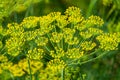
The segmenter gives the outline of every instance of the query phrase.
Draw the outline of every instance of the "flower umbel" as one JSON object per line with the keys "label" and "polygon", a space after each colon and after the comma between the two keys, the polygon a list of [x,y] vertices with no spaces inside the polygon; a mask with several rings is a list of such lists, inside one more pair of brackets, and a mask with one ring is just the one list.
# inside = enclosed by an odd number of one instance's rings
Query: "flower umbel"
{"label": "flower umbel", "polygon": [[[36,76],[41,80],[59,80],[63,79],[72,80],[77,80],[81,78],[72,74],[76,74],[80,72],[79,65],[83,64],[101,57],[106,52],[113,50],[117,50],[120,42],[120,33],[106,33],[102,30],[100,26],[104,24],[103,20],[99,17],[97,16],[93,16],[93,15],[86,19],[82,15],[79,8],[75,7],[70,7],[65,11],[65,15],[59,12],[53,12],[45,16],[37,17],[34,16],[26,17],[20,24],[16,23],[12,23],[8,24],[6,29],[2,28],[2,30],[6,31],[6,35],[4,35],[0,33],[5,39],[5,41],[1,40],[0,43],[1,44],[0,49],[2,50],[0,56],[0,74],[1,74],[6,70],[10,72],[14,77],[23,77],[30,76],[31,79],[35,77]],[[96,57],[88,57],[93,55],[97,56],[94,54],[100,55]],[[10,58],[7,57],[9,56]],[[94,58],[92,59],[89,58]]]}

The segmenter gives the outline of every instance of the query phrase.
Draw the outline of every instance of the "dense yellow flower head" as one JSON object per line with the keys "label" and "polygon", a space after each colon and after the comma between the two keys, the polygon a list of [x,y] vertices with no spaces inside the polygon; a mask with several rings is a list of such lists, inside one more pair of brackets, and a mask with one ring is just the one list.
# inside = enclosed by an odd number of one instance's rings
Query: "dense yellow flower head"
{"label": "dense yellow flower head", "polygon": [[103,31],[98,28],[88,28],[87,30],[83,31],[80,32],[80,36],[81,36],[85,39],[90,38],[90,37],[98,35],[103,33]]}
{"label": "dense yellow flower head", "polygon": [[61,71],[65,66],[67,64],[63,63],[65,62],[59,59],[54,59],[50,61],[47,65],[46,69],[43,71],[42,70],[39,76],[40,79],[51,79],[49,80],[54,79],[61,80]]}
{"label": "dense yellow flower head", "polygon": [[22,26],[24,28],[33,28],[37,27],[37,24],[39,20],[39,17],[35,17],[31,16],[33,17],[28,17],[24,18],[21,24],[19,25]]}
{"label": "dense yellow flower head", "polygon": [[72,6],[73,7],[69,7],[67,10],[66,8],[65,15],[72,16],[80,16],[81,15],[80,10],[79,8]]}
{"label": "dense yellow flower head", "polygon": [[16,64],[9,68],[10,72],[14,75],[13,76],[17,77],[15,76],[22,76],[26,73],[21,69],[23,68],[21,68]]}
{"label": "dense yellow flower head", "polygon": [[51,39],[49,39],[53,42],[58,43],[60,42],[61,39],[62,41],[63,35],[62,33],[53,32],[52,35]]}
{"label": "dense yellow flower head", "polygon": [[45,50],[38,48],[33,48],[35,49],[30,49],[28,52],[27,57],[31,59],[40,60],[42,57],[43,59],[44,51]]}
{"label": "dense yellow flower head", "polygon": [[87,25],[92,26],[90,25],[95,25],[102,26],[104,23],[103,19],[102,19],[98,16],[92,16],[94,15],[90,16],[87,20],[86,19]]}
{"label": "dense yellow flower head", "polygon": [[76,59],[82,57],[84,52],[82,50],[81,52],[79,48],[71,48],[73,49],[69,49],[66,53],[67,57],[71,59]]}
{"label": "dense yellow flower head", "polygon": [[[80,71],[78,68],[76,70],[76,66],[69,66],[69,65],[82,63],[82,60],[86,54],[87,53],[91,54],[92,50],[93,52],[99,49],[104,52],[105,51],[116,50],[120,42],[120,33],[106,33],[100,28],[104,23],[102,19],[100,17],[96,16],[91,16],[86,19],[84,18],[80,12],[80,9],[76,7],[69,7],[65,12],[65,14],[61,14],[60,12],[53,12],[47,15],[39,17],[32,16],[24,18],[23,20],[20,24],[16,23],[12,23],[8,24],[6,29],[3,30],[6,32],[6,35],[0,34],[5,37],[5,41],[1,40],[0,44],[0,48],[3,48],[3,54],[5,54],[11,58],[12,58],[10,62],[8,58],[8,57],[5,56],[0,54],[0,65],[0,72],[2,75],[2,71],[7,70],[14,76],[18,76],[19,77],[23,76],[25,77],[29,75],[36,76],[34,75],[39,75],[39,79],[42,80],[48,80],[46,79],[53,80],[61,80],[62,76],[62,73],[63,69],[65,70],[66,74],[64,74],[68,77],[64,77],[68,80],[74,79],[77,80],[77,76],[71,74],[77,73],[76,74]],[[3,29],[2,27],[0,31]],[[71,70],[71,72],[68,71]]]}
{"label": "dense yellow flower head", "polygon": [[1,55],[0,56],[0,62],[7,62],[8,60],[7,56]]}
{"label": "dense yellow flower head", "polygon": [[65,51],[61,48],[59,48],[55,47],[55,51],[51,50],[50,53],[50,54],[53,58],[58,59],[63,58],[65,55]]}
{"label": "dense yellow flower head", "polygon": [[24,44],[24,40],[25,39],[16,37],[12,37],[6,41],[6,47],[8,50],[8,54],[11,54],[9,55],[15,56],[19,55],[22,49],[22,47]]}
{"label": "dense yellow flower head", "polygon": [[80,44],[82,45],[80,45],[82,49],[83,50],[88,51],[93,49],[96,45],[97,44],[91,41],[86,41],[82,43]]}
{"label": "dense yellow flower head", "polygon": [[17,65],[23,70],[29,74],[30,74],[29,68],[30,67],[32,75],[33,74],[34,74],[40,69],[43,67],[43,63],[40,61],[34,60],[30,60],[30,65],[29,67],[28,61],[28,59],[22,59],[22,61],[21,59]]}
{"label": "dense yellow flower head", "polygon": [[120,40],[119,36],[120,38],[119,33],[104,33],[106,34],[102,34],[96,38],[100,43],[100,48],[103,48],[101,49],[109,51],[112,50],[116,50],[119,42],[120,42],[119,38]]}
{"label": "dense yellow flower head", "polygon": [[23,35],[24,30],[23,27],[19,26],[20,25],[16,23],[12,23],[7,25],[8,28],[6,34],[10,35],[11,36],[19,36],[19,37]]}

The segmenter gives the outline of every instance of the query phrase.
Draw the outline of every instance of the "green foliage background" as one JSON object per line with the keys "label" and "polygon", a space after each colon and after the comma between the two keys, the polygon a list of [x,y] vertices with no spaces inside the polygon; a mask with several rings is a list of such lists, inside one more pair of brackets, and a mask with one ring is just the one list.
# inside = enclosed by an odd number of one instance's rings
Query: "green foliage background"
{"label": "green foliage background", "polygon": [[[70,6],[75,6],[80,8],[82,13],[85,17],[86,18],[91,15],[95,15],[99,16],[104,19],[104,25],[103,30],[107,32],[113,33],[114,32],[120,32],[120,0],[0,0],[0,25],[5,26],[9,23],[14,22],[20,23],[25,17],[32,16],[40,16],[45,15],[51,12],[57,11],[64,12],[66,8],[67,8]],[[81,66],[80,65],[82,74],[83,73],[86,73],[86,80],[119,80],[120,78],[120,49],[119,51],[115,53],[111,53],[101,59],[99,59],[95,61],[85,64]]]}

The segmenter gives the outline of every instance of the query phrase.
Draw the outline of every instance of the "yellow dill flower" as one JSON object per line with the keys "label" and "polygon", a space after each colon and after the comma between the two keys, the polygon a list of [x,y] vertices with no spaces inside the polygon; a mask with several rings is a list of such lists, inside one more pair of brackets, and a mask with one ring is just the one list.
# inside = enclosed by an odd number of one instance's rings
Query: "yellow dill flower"
{"label": "yellow dill flower", "polygon": [[70,16],[69,18],[68,16],[68,21],[73,24],[76,24],[84,20],[84,17],[80,16]]}
{"label": "yellow dill flower", "polygon": [[40,17],[40,27],[43,28],[48,27],[54,20],[55,19],[50,16],[52,15],[45,15],[47,16]]}
{"label": "yellow dill flower", "polygon": [[81,52],[79,48],[71,48],[73,49],[68,49],[68,51],[66,53],[67,57],[71,59],[76,59],[81,57],[81,55],[82,57],[84,52],[83,51]]}
{"label": "yellow dill flower", "polygon": [[51,50],[50,53],[50,54],[53,58],[57,58],[57,59],[65,56],[65,51],[61,48],[59,48],[55,47],[55,49],[56,51]]}
{"label": "yellow dill flower", "polygon": [[66,8],[65,15],[68,16],[68,22],[73,23],[71,24],[75,24],[82,21],[82,20],[85,18],[81,16],[83,15],[80,13],[80,9],[76,7],[72,7],[74,6],[70,7],[67,9]]}
{"label": "yellow dill flower", "polygon": [[83,50],[88,51],[93,49],[96,45],[97,44],[91,41],[83,41],[85,42],[81,43],[81,45],[80,45],[82,49]]}
{"label": "yellow dill flower", "polygon": [[79,39],[76,37],[71,38],[73,39],[65,39],[66,43],[68,43],[70,45],[77,45],[79,43]]}
{"label": "yellow dill flower", "polygon": [[7,56],[1,55],[0,56],[0,62],[7,62],[8,60]]}
{"label": "yellow dill flower", "polygon": [[10,34],[12,36],[19,36],[23,35],[24,30],[23,27],[19,26],[19,24],[15,23],[11,23],[13,24],[8,24],[7,27],[8,27],[7,32],[8,36]]}
{"label": "yellow dill flower", "polygon": [[100,42],[100,46],[99,46],[101,49],[109,51],[110,50],[116,50],[119,42],[120,41],[117,35],[117,33],[103,33],[105,34],[101,34],[99,37],[98,35],[96,39]]}
{"label": "yellow dill flower", "polygon": [[35,39],[35,43],[36,42],[38,46],[45,46],[48,42],[48,38],[44,37],[41,37],[39,36]]}
{"label": "yellow dill flower", "polygon": [[9,70],[9,68],[14,64],[11,62],[4,62],[0,64],[2,70]]}
{"label": "yellow dill flower", "polygon": [[49,16],[54,20],[60,17],[61,15],[61,13],[59,12],[52,12],[47,15]]}
{"label": "yellow dill flower", "polygon": [[20,60],[18,64],[20,68],[27,72],[29,75],[30,73],[30,72],[29,68],[30,67],[32,75],[33,74],[35,74],[39,69],[43,67],[43,63],[40,61],[34,60],[30,60],[30,66],[29,67],[28,61],[27,59],[23,59],[21,60]]}
{"label": "yellow dill flower", "polygon": [[81,15],[80,10],[79,8],[72,6],[73,7],[69,7],[67,10],[66,8],[65,15],[70,16],[80,16]]}
{"label": "yellow dill flower", "polygon": [[36,38],[37,34],[37,32],[35,31],[26,31],[28,32],[24,32],[24,38],[29,41],[30,40],[32,40]]}
{"label": "yellow dill flower", "polygon": [[55,23],[57,27],[58,26],[61,30],[62,29],[66,26],[67,26],[68,22],[67,20],[67,16],[63,15],[62,15],[60,16],[56,19],[56,22],[58,23]]}
{"label": "yellow dill flower", "polygon": [[8,56],[0,55],[0,74],[2,74],[3,70],[5,70],[9,69],[10,64],[7,63],[8,59],[7,57]]}
{"label": "yellow dill flower", "polygon": [[79,77],[77,75],[80,73],[81,67],[77,66],[71,66],[73,67],[69,66],[65,68],[65,72],[66,76],[65,74],[65,80],[71,80],[69,79],[77,80],[75,79],[79,80]]}
{"label": "yellow dill flower", "polygon": [[24,18],[21,24],[19,25],[25,28],[35,28],[36,27],[39,20],[39,17],[32,16]]}
{"label": "yellow dill flower", "polygon": [[87,25],[89,26],[93,25],[97,25],[102,26],[104,23],[103,19],[102,19],[98,16],[93,16],[93,15],[89,17],[86,21]]}
{"label": "yellow dill flower", "polygon": [[80,31],[84,30],[85,28],[86,30],[86,21],[84,19],[82,22],[75,25],[74,28]]}
{"label": "yellow dill flower", "polygon": [[[44,20],[44,18],[45,18],[47,17],[43,17],[40,21],[40,28],[39,29],[43,35],[44,34],[48,33],[56,26],[51,23],[54,21],[49,21],[50,18],[49,18],[46,20]],[[43,22],[42,20],[43,19]],[[48,21],[47,22],[47,20],[48,20]],[[46,22],[46,23],[45,24],[45,22]]]}
{"label": "yellow dill flower", "polygon": [[36,61],[36,59],[41,60],[39,59],[43,58],[44,52],[44,50],[39,48],[33,48],[35,49],[30,49],[28,52],[27,57],[31,59],[35,59]]}
{"label": "yellow dill flower", "polygon": [[65,41],[66,42],[71,39],[72,39],[75,32],[75,29],[65,28],[63,30],[63,34]]}
{"label": "yellow dill flower", "polygon": [[90,38],[90,37],[98,35],[103,33],[103,31],[97,28],[89,28],[85,31],[81,31],[80,33],[80,37],[81,36],[85,39]]}
{"label": "yellow dill flower", "polygon": [[53,36],[49,39],[53,42],[58,43],[60,42],[61,39],[62,41],[63,35],[62,33],[53,32],[52,35]]}
{"label": "yellow dill flower", "polygon": [[89,38],[93,35],[87,31],[85,32],[80,32],[80,36],[81,36],[85,39]]}
{"label": "yellow dill flower", "polygon": [[42,79],[51,79],[49,80],[53,79],[56,79],[61,80],[61,71],[65,66],[67,64],[63,63],[65,62],[59,59],[54,59],[50,61],[49,62],[47,65],[46,69],[39,74],[39,78]]}
{"label": "yellow dill flower", "polygon": [[6,47],[8,50],[8,54],[13,55],[11,56],[15,56],[19,55],[20,51],[21,52],[23,44],[24,46],[24,41],[26,41],[22,38],[12,37],[6,41]]}
{"label": "yellow dill flower", "polygon": [[[69,77],[64,76],[66,77],[64,78],[68,80],[73,79],[77,80],[77,76],[72,74],[77,74],[77,71],[81,71],[79,69],[75,70],[76,66],[69,66],[69,61],[74,61],[71,63],[80,64],[76,62],[83,56],[85,52],[90,52],[95,49],[99,47],[105,50],[111,50],[115,49],[120,41],[120,36],[117,34],[106,34],[101,30],[100,30],[98,26],[102,26],[103,22],[103,21],[100,17],[96,16],[91,16],[87,19],[84,18],[80,12],[80,9],[76,7],[70,7],[65,11],[65,15],[61,15],[61,13],[59,12],[53,12],[45,16],[39,17],[35,17],[33,16],[25,18],[21,24],[14,23],[10,24],[8,24],[6,31],[8,38],[6,39],[5,48],[6,53],[16,58],[16,56],[19,57],[18,55],[22,53],[24,54],[25,59],[20,59],[17,64],[13,64],[9,65],[9,63],[6,63],[7,59],[3,56],[0,55],[0,59],[4,59],[5,61],[1,60],[2,64],[0,64],[0,70],[6,70],[10,69],[9,71],[15,76],[23,76],[23,74],[26,78],[26,75],[39,75],[39,79],[43,80],[47,80],[47,79],[51,80],[55,79],[56,80],[60,80],[62,76],[61,74],[63,69],[63,68],[70,67],[68,71],[71,70],[71,72],[68,72],[64,75],[68,75]],[[71,67],[75,69],[72,70]],[[95,41],[97,42],[95,44],[94,40]],[[41,61],[42,59],[43,63]],[[97,39],[98,41],[95,40]],[[87,41],[90,40],[92,41]],[[16,69],[17,71],[14,70]],[[66,69],[64,70],[67,71]]]}
{"label": "yellow dill flower", "polygon": [[88,28],[88,32],[93,34],[94,35],[102,34],[104,32],[98,28]]}
{"label": "yellow dill flower", "polygon": [[9,68],[10,72],[16,77],[17,75],[19,77],[24,75],[26,73],[21,69],[23,68],[21,68],[16,64],[15,64]]}

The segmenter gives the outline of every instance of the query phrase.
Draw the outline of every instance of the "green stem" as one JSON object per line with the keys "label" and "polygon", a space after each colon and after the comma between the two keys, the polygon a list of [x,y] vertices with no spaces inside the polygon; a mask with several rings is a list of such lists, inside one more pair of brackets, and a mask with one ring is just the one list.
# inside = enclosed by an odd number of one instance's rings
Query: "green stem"
{"label": "green stem", "polygon": [[95,60],[100,58],[109,52],[107,51],[102,54],[96,57],[97,58],[90,59],[86,61],[79,63],[74,63],[68,64],[68,66],[73,65],[81,65]]}
{"label": "green stem", "polygon": [[[54,45],[52,41],[49,42],[52,44],[53,48],[54,46]],[[48,33],[47,36],[50,41],[50,37]]]}
{"label": "green stem", "polygon": [[[0,53],[7,47],[5,46],[1,49]],[[4,54],[3,53],[3,55],[4,55]]]}
{"label": "green stem", "polygon": [[61,73],[61,79],[64,80],[66,80],[64,78],[65,72],[64,68],[62,68]]}
{"label": "green stem", "polygon": [[70,46],[68,43],[67,50],[68,51],[70,47]]}
{"label": "green stem", "polygon": [[87,11],[86,17],[89,17],[90,16],[94,6],[96,5],[94,4],[98,1],[96,0],[91,0],[90,3],[90,4]]}
{"label": "green stem", "polygon": [[30,62],[28,58],[28,66],[30,74],[30,80],[32,80],[32,75],[30,66]]}
{"label": "green stem", "polygon": [[30,6],[29,7],[25,14],[25,17],[32,16],[33,14],[33,1],[31,0]]}
{"label": "green stem", "polygon": [[99,49],[89,54],[82,57],[80,58],[85,58],[93,55],[97,52],[98,52],[102,49]]}
{"label": "green stem", "polygon": [[108,13],[106,19],[108,19],[114,10],[115,10],[116,6],[117,5],[113,5],[109,12]]}
{"label": "green stem", "polygon": [[83,40],[79,43],[77,47],[80,48],[81,46],[80,45],[87,39],[81,39]]}
{"label": "green stem", "polygon": [[50,52],[50,49],[46,46],[44,46],[45,49],[49,52]]}
{"label": "green stem", "polygon": [[12,74],[9,72],[8,72],[10,75],[12,79],[13,80],[15,80],[13,74]]}
{"label": "green stem", "polygon": [[60,45],[60,43],[57,43],[57,47],[60,48],[61,48]]}
{"label": "green stem", "polygon": [[89,54],[79,58],[80,59],[75,59],[69,62],[70,63],[75,62],[82,59],[86,58],[93,55],[97,52],[101,50],[99,49]]}
{"label": "green stem", "polygon": [[63,45],[64,45],[63,40],[64,39],[61,40],[61,44],[62,50],[64,48]]}

